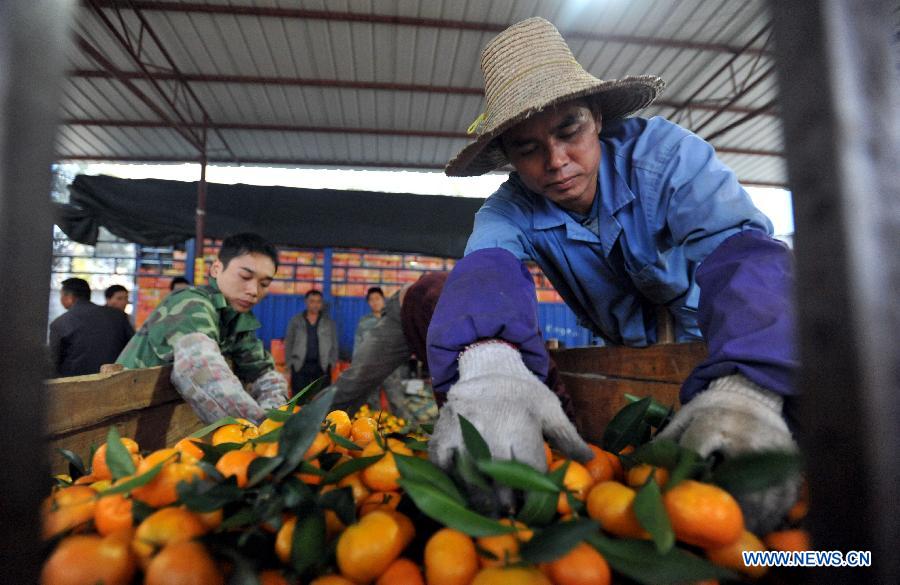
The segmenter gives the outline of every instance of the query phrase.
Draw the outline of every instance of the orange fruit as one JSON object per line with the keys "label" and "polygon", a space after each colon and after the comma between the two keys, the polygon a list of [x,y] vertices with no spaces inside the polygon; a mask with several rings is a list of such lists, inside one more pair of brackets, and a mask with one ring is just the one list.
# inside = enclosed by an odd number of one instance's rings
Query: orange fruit
{"label": "orange fruit", "polygon": [[377,430],[377,422],[373,419],[369,417],[360,417],[353,421],[351,425],[350,436],[351,441],[361,447],[365,447],[374,441]]}
{"label": "orange fruit", "polygon": [[424,580],[421,572],[418,566],[410,560],[405,558],[399,558],[394,561],[376,581],[376,585],[424,585]]}
{"label": "orange fruit", "polygon": [[347,487],[351,487],[354,502],[357,506],[368,497],[370,493],[370,491],[363,482],[361,476],[361,472],[355,472],[338,481],[335,487],[327,486],[331,488],[327,490],[323,487],[323,492],[331,489]]}
{"label": "orange fruit", "polygon": [[[112,479],[112,474],[108,467],[106,460],[107,447],[107,443],[103,443],[95,452],[92,458],[91,475],[97,480]],[[133,464],[137,467],[141,457],[139,453],[139,445],[133,440],[126,437],[122,437],[121,442],[128,452],[132,460]]]}
{"label": "orange fruit", "polygon": [[531,567],[488,567],[480,571],[471,582],[471,585],[553,585],[547,577],[539,571]]}
{"label": "orange fruit", "polygon": [[663,494],[663,502],[670,519],[676,538],[686,543],[705,548],[715,548],[732,544],[740,538],[744,530],[743,516],[737,501],[727,492],[716,486],[692,480],[685,480]]}
{"label": "orange fruit", "polygon": [[424,563],[427,581],[428,585],[469,585],[479,570],[479,561],[474,542],[468,535],[451,528],[444,528],[434,533],[426,544],[424,552]]}
{"label": "orange fruit", "polygon": [[132,497],[154,508],[159,508],[174,503],[178,498],[177,485],[183,481],[189,483],[197,479],[203,479],[206,475],[196,463],[180,463],[181,452],[173,448],[169,448],[156,451],[142,460],[137,470],[138,475],[145,473],[158,464],[163,462],[163,466],[155,477],[148,483],[132,490]]}
{"label": "orange fruit", "polygon": [[258,576],[259,585],[290,585],[291,582],[279,571],[270,569],[262,571]]}
{"label": "orange fruit", "polygon": [[509,526],[515,526],[518,531],[511,533],[480,537],[476,541],[479,548],[491,553],[495,559],[479,554],[479,563],[482,568],[490,566],[502,566],[519,561],[519,547],[522,542],[527,542],[533,536],[533,532],[527,529],[525,525],[519,522],[504,518],[499,523]]}
{"label": "orange fruit", "polygon": [[388,567],[402,552],[414,536],[414,529],[410,520],[399,512],[388,510],[376,510],[362,518],[355,524],[348,527],[339,537],[336,550],[337,562],[342,574],[353,581],[361,583],[369,583],[385,572]]}
{"label": "orange fruit", "polygon": [[181,453],[181,462],[188,463],[194,463],[202,459],[204,455],[203,450],[196,445],[204,442],[200,439],[189,438],[185,438],[180,440],[174,445],[174,449]]}
{"label": "orange fruit", "polygon": [[73,535],[62,540],[42,567],[41,580],[42,585],[77,585],[101,583],[105,585],[130,585],[135,572],[135,560],[130,550],[126,539],[115,537],[103,537],[95,535]]}
{"label": "orange fruit", "polygon": [[[299,472],[294,475],[301,481],[311,485],[319,485],[323,479],[322,476],[314,473],[303,472]],[[320,464],[317,459],[313,459],[306,462],[313,467],[320,469]]]}
{"label": "orange fruit", "polygon": [[292,516],[284,522],[276,535],[275,548],[276,555],[283,564],[290,564],[291,551],[293,536],[296,525],[296,517]]}
{"label": "orange fruit", "polygon": [[553,461],[553,453],[551,448],[548,442],[544,441],[543,443],[546,462],[548,469]]}
{"label": "orange fruit", "polygon": [[594,483],[598,483],[602,481],[608,481],[614,479],[615,475],[615,470],[611,461],[610,456],[614,457],[618,464],[618,458],[611,454],[594,445],[588,445],[595,455],[592,459],[583,465],[588,471],[593,479]]}
{"label": "orange fruit", "polygon": [[354,582],[340,575],[327,575],[316,578],[309,585],[357,585]]}
{"label": "orange fruit", "polygon": [[634,489],[614,481],[606,481],[595,485],[590,491],[587,497],[587,507],[588,515],[593,519],[598,521],[603,529],[615,535],[630,538],[649,538],[649,534],[643,528],[638,521],[633,510],[633,503],[636,493]]}
{"label": "orange fruit", "polygon": [[[564,459],[559,459],[550,465],[550,472],[554,471],[567,463],[569,464],[562,482],[567,490],[572,493],[573,497],[583,501],[589,489],[593,484],[593,478],[585,467],[577,462]],[[565,492],[560,492],[556,511],[563,515],[568,514],[572,512],[567,496]]]}
{"label": "orange fruit", "polygon": [[608,564],[603,556],[589,544],[582,542],[565,555],[547,564],[547,574],[555,585],[609,585],[611,581],[611,572]]}
{"label": "orange fruit", "polygon": [[195,512],[208,531],[212,531],[218,528],[222,523],[224,514],[222,509],[220,508],[211,512],[199,513],[201,512]]}
{"label": "orange fruit", "polygon": [[809,534],[806,530],[800,529],[790,529],[786,530],[772,532],[765,536],[763,540],[768,547],[773,550],[784,551],[803,551],[810,550],[810,541]]}
{"label": "orange fruit", "polygon": [[373,492],[364,498],[359,505],[358,514],[360,518],[371,512],[378,509],[387,508],[396,510],[402,498],[399,492]]}
{"label": "orange fruit", "polygon": [[216,469],[226,478],[234,476],[237,478],[237,483],[238,487],[245,487],[248,482],[248,469],[251,462],[260,456],[252,451],[229,451],[220,457],[215,466]]}
{"label": "orange fruit", "polygon": [[233,424],[225,425],[216,429],[212,437],[211,442],[214,446],[225,443],[246,443],[248,440],[256,438],[260,435],[258,427],[247,419],[237,418],[238,424]]}
{"label": "orange fruit", "polygon": [[333,431],[338,435],[346,438],[350,438],[352,423],[349,416],[344,410],[333,410],[325,418],[326,427],[333,427]]}
{"label": "orange fruit", "polygon": [[330,541],[336,536],[340,534],[346,527],[346,526],[334,511],[330,509],[326,509],[324,514],[325,518],[326,539]]}
{"label": "orange fruit", "polygon": [[93,519],[97,501],[97,492],[89,486],[78,485],[63,488],[56,490],[43,501],[41,509],[43,521],[43,538],[48,539],[66,531],[80,528],[88,522]]}
{"label": "orange fruit", "polygon": [[151,557],[166,545],[187,541],[206,533],[208,529],[198,515],[186,509],[169,507],[158,510],[143,520],[136,530],[132,544],[132,549],[137,556],[142,566],[146,567]]}
{"label": "orange fruit", "polygon": [[133,527],[132,500],[126,497],[122,494],[115,494],[103,497],[98,500],[94,512],[94,522],[97,532],[102,535],[109,535],[118,532],[129,530]]}
{"label": "orange fruit", "polygon": [[624,469],[621,460],[618,455],[604,450],[603,453],[610,465],[613,471],[613,479],[617,481],[624,481]]}
{"label": "orange fruit", "polygon": [[152,560],[146,570],[144,585],[224,585],[226,579],[217,564],[201,543],[194,541],[184,541],[167,545]]}
{"label": "orange fruit", "polygon": [[398,491],[400,486],[397,482],[400,476],[394,457],[394,453],[410,456],[414,453],[401,441],[397,439],[389,438],[386,442],[386,452],[375,441],[366,446],[361,455],[363,457],[375,456],[384,453],[383,458],[361,471],[362,480],[369,489],[376,491]]}
{"label": "orange fruit", "polygon": [[318,432],[313,442],[304,455],[303,459],[307,460],[314,459],[331,448],[332,444],[330,437],[325,432]]}
{"label": "orange fruit", "polygon": [[742,553],[746,551],[765,551],[766,547],[755,535],[748,531],[744,530],[738,540],[731,544],[706,550],[706,556],[712,563],[726,568],[733,569],[754,578],[759,578],[767,572],[768,567],[762,566],[752,566],[744,564]]}
{"label": "orange fruit", "polygon": [[639,464],[629,470],[626,475],[626,482],[629,486],[636,487],[640,487],[644,485],[652,472],[655,481],[661,487],[665,486],[669,478],[669,473],[667,469],[646,464]]}
{"label": "orange fruit", "polygon": [[270,442],[261,442],[254,444],[253,451],[259,455],[265,457],[275,457],[278,453],[279,449],[279,445],[278,441],[274,441]]}

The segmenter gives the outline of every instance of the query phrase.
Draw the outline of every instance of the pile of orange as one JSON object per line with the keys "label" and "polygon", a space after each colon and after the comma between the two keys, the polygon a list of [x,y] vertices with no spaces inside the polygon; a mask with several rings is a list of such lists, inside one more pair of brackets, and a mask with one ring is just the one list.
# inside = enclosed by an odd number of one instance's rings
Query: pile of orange
{"label": "pile of orange", "polygon": [[[397,438],[402,419],[390,419],[383,413],[365,411],[354,417],[337,410],[329,413],[303,458],[303,464],[281,481],[300,481],[318,498],[345,487],[353,500],[357,520],[347,526],[333,509],[324,509],[324,547],[334,551],[333,564],[323,568],[320,558],[291,558],[305,553],[293,545],[298,526],[297,509],[286,508],[260,524],[232,526],[231,508],[202,512],[191,510],[179,500],[179,485],[197,482],[231,481],[250,499],[276,480],[271,476],[251,486],[250,469],[257,460],[278,456],[278,443],[265,436],[284,426],[284,418],[264,420],[259,426],[242,419],[216,428],[207,438],[184,438],[172,447],[146,453],[130,438],[120,440],[137,470],[132,475],[115,479],[107,463],[105,443],[95,452],[89,473],[73,483],[61,480],[44,504],[44,538],[59,540],[43,567],[43,585],[124,584],[168,585],[178,583],[225,584],[235,564],[215,547],[216,539],[247,530],[270,541],[270,557],[261,561],[259,579],[262,585],[292,585],[300,582],[293,568],[299,562],[316,569],[302,581],[316,585],[608,585],[612,579],[610,565],[597,550],[584,541],[554,561],[534,566],[522,562],[522,548],[536,532],[512,518],[500,522],[515,529],[511,533],[474,538],[450,527],[417,529],[412,520],[419,514],[401,490],[397,456],[427,457],[421,446],[422,434]],[[740,571],[753,578],[765,571],[743,568],[740,551],[807,547],[804,531],[796,529],[771,534],[762,540],[745,530],[739,506],[727,492],[708,484],[687,480],[668,488],[669,470],[641,464],[624,470],[619,457],[592,445],[595,457],[584,465],[561,457],[544,444],[549,472],[562,473],[563,489],[557,503],[557,522],[584,514],[598,521],[603,531],[615,537],[649,539],[649,535],[636,518],[633,507],[638,488],[653,480],[663,488],[663,503],[678,542],[703,550],[711,562]],[[346,464],[358,466],[360,457],[373,457],[368,466],[331,478],[329,471]],[[153,470],[157,474],[144,484],[119,494],[120,486]],[[207,445],[223,450],[211,466],[203,461]],[[792,521],[799,522],[806,510],[792,510]]]}

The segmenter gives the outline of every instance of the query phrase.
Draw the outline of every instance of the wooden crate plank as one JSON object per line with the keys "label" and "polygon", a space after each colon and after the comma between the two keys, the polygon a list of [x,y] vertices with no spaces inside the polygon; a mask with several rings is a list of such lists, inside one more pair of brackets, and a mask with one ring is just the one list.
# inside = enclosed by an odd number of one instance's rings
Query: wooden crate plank
{"label": "wooden crate plank", "polygon": [[561,373],[594,374],[617,378],[682,383],[690,373],[707,355],[705,343],[693,342],[674,344],[659,344],[643,348],[633,348],[617,346],[577,348],[553,351],[551,354]]}
{"label": "wooden crate plank", "polygon": [[600,444],[606,426],[616,413],[629,402],[624,395],[627,393],[642,397],[650,396],[665,405],[677,405],[681,383],[653,382],[613,379],[590,375],[576,375],[561,373],[561,377],[572,399],[576,418],[576,427],[583,438],[591,443]]}
{"label": "wooden crate plank", "polygon": [[109,374],[96,374],[50,380],[46,382],[49,408],[47,422],[47,434],[54,435],[93,425],[108,419],[154,405],[181,400],[180,396],[170,383],[171,366],[130,370]]}
{"label": "wooden crate plank", "polygon": [[87,459],[92,444],[98,446],[105,441],[110,426],[116,426],[121,436],[136,439],[142,451],[150,451],[173,445],[177,441],[203,427],[201,422],[188,404],[177,400],[120,415],[77,430],[49,435],[49,439],[51,467],[54,473],[66,473],[67,464],[56,448],[68,449]]}

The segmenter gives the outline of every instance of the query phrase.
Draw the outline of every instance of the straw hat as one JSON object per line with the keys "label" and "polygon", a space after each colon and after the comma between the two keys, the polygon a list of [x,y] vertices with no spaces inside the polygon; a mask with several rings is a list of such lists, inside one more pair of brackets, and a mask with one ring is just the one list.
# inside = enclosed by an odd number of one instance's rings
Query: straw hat
{"label": "straw hat", "polygon": [[503,31],[486,46],[481,55],[481,67],[485,80],[485,110],[467,131],[475,136],[475,141],[463,148],[444,168],[447,176],[477,176],[498,168],[508,162],[494,139],[513,126],[549,106],[582,97],[597,101],[605,122],[625,117],[650,105],[663,90],[666,82],[653,75],[627,77],[616,80],[600,80],[586,72],[575,59],[570,49],[554,25],[542,18],[534,17],[520,22]]}

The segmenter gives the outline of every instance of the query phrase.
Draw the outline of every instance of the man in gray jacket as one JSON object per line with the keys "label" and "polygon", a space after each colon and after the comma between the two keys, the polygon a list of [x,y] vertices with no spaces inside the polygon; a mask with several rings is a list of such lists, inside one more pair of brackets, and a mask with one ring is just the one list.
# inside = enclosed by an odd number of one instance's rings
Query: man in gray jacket
{"label": "man in gray jacket", "polygon": [[306,293],[306,309],[293,317],[288,326],[285,337],[285,349],[287,365],[291,368],[291,382],[293,395],[320,378],[325,377],[324,383],[327,385],[331,367],[336,363],[338,355],[338,340],[335,322],[323,311],[324,301],[321,291],[312,289]]}

